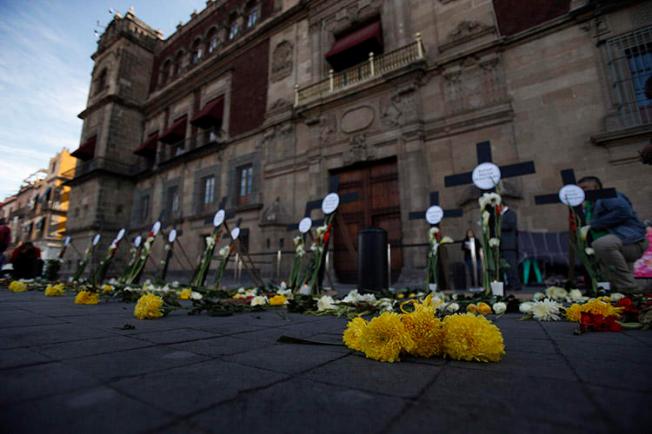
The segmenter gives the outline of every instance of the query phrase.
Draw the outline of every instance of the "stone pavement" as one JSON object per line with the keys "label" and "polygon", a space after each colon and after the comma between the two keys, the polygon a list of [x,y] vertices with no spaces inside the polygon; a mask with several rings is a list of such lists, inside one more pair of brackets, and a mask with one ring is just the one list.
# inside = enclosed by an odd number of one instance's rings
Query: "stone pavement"
{"label": "stone pavement", "polygon": [[[506,339],[507,355],[500,364],[479,364],[449,361],[407,359],[397,364],[384,364],[365,359],[337,346],[295,345],[276,343],[278,336],[288,335],[338,343],[346,320],[330,317],[312,317],[271,311],[227,317],[189,316],[180,310],[159,321],[137,321],[132,316],[133,305],[113,303],[90,306],[75,306],[71,298],[46,298],[40,293],[12,294],[0,289],[0,433],[204,433],[256,432],[273,433],[430,433],[481,432],[504,433],[649,432],[652,421],[651,332],[636,332],[572,335],[573,324],[524,322],[512,314],[496,320]],[[135,325],[133,330],[122,329],[125,324]]]}

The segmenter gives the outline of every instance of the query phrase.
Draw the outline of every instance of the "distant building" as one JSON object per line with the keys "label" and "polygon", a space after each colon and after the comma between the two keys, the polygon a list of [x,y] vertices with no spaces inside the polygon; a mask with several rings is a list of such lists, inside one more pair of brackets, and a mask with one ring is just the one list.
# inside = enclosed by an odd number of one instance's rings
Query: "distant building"
{"label": "distant building", "polygon": [[30,241],[41,249],[43,260],[56,258],[62,245],[62,240],[66,229],[67,213],[69,206],[70,187],[63,185],[66,179],[65,174],[75,170],[76,160],[65,148],[55,156],[51,158],[47,169],[41,169],[26,179],[16,194],[3,202],[0,209],[12,231],[12,248],[23,242]]}
{"label": "distant building", "polygon": [[[81,161],[71,182],[72,214],[68,230],[83,249],[94,231],[103,232],[107,243],[123,225],[135,233],[144,231],[159,218],[183,231],[179,239],[190,257],[196,259],[211,228],[211,218],[223,196],[242,220],[243,242],[254,253],[290,247],[293,235],[285,226],[302,218],[306,202],[324,197],[336,175],[340,192],[359,192],[360,201],[342,206],[341,211],[351,235],[368,226],[381,226],[389,231],[394,279],[419,275],[426,263],[422,248],[406,247],[425,242],[427,223],[408,219],[411,212],[426,209],[430,192],[438,191],[443,208],[463,208],[465,217],[445,220],[441,228],[458,239],[478,221],[477,191],[467,186],[445,187],[444,176],[471,171],[477,163],[476,143],[490,142],[494,161],[501,165],[534,160],[537,174],[506,180],[507,198],[519,212],[521,229],[531,231],[560,231],[568,227],[564,208],[534,206],[534,196],[558,191],[561,186],[560,169],[574,168],[577,176],[598,175],[607,185],[627,193],[644,219],[652,216],[650,170],[638,157],[652,135],[652,97],[647,93],[652,79],[652,2],[591,0],[431,0],[288,0],[210,1],[166,39],[131,12],[115,17],[99,40],[86,109],[79,115],[84,121],[80,147],[72,154]],[[350,257],[340,231],[335,232],[335,269],[338,279],[349,282],[356,274],[356,259]]]}

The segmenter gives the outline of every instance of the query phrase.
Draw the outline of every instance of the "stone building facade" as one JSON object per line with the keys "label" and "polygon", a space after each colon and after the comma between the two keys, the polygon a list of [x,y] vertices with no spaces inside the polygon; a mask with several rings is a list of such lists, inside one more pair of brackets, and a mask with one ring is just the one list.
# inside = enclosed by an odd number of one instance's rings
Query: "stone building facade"
{"label": "stone building facade", "polygon": [[[426,241],[427,223],[408,219],[410,212],[426,209],[430,192],[438,191],[443,208],[462,208],[465,216],[443,221],[442,230],[458,239],[477,222],[477,192],[467,186],[445,188],[444,177],[474,169],[477,143],[490,142],[494,162],[500,165],[532,160],[537,173],[506,180],[506,197],[519,214],[521,231],[563,231],[567,224],[563,208],[534,206],[534,195],[556,192],[561,187],[560,170],[573,167],[577,176],[598,175],[607,185],[628,194],[642,218],[652,218],[651,167],[642,164],[638,154],[652,138],[652,5],[646,1],[564,0],[270,0],[212,0],[166,40],[131,12],[114,18],[99,41],[87,107],[80,115],[84,122],[80,148],[73,154],[82,160],[71,183],[73,215],[67,229],[82,249],[94,231],[105,232],[107,242],[122,226],[134,233],[146,231],[157,218],[178,229],[186,257],[197,259],[222,196],[241,222],[243,242],[252,253],[289,249],[293,235],[286,227],[302,218],[306,202],[323,197],[337,177],[340,192],[359,192],[357,201],[341,206],[342,215],[351,235],[368,226],[383,226],[390,235],[393,277],[406,281],[419,274],[425,265],[423,247],[408,247]],[[335,233],[335,272],[342,281],[355,275],[355,260],[345,251],[341,231]],[[261,268],[270,267],[271,257],[260,256]],[[184,269],[179,260],[171,268]]]}

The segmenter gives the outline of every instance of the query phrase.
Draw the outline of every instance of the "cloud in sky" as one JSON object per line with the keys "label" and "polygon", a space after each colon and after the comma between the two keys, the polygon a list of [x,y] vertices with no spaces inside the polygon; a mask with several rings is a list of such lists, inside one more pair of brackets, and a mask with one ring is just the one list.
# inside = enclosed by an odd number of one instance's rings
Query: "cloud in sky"
{"label": "cloud in sky", "polygon": [[0,199],[16,192],[23,179],[40,168],[47,166],[49,159],[64,146],[73,151],[79,144],[82,121],[76,117],[85,107],[93,64],[90,57],[96,48],[96,39],[93,34],[97,20],[104,27],[111,18],[107,10],[111,8],[124,13],[133,4],[139,17],[155,28],[159,28],[167,35],[173,32],[178,21],[187,21],[193,9],[200,10],[205,6],[205,0],[143,0],[139,1],[37,0],[0,0],[0,151],[3,156],[0,160]]}

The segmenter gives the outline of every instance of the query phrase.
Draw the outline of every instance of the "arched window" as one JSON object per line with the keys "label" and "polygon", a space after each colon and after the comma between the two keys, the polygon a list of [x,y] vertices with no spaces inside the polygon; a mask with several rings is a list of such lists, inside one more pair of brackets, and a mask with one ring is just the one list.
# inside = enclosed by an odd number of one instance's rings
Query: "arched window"
{"label": "arched window", "polygon": [[184,54],[182,50],[181,50],[176,54],[173,67],[173,74],[176,78],[181,72],[183,64],[183,54]]}
{"label": "arched window", "polygon": [[246,11],[247,22],[246,25],[247,29],[251,29],[256,26],[260,18],[260,10],[259,5],[255,2],[252,1],[247,4]]}
{"label": "arched window", "polygon": [[191,54],[191,64],[195,65],[196,64],[200,62],[203,56],[203,47],[201,43],[201,39],[198,38],[193,42]]}
{"label": "arched window", "polygon": [[207,36],[207,53],[210,54],[214,52],[218,49],[219,45],[218,33],[216,28],[211,28]]}
{"label": "arched window", "polygon": [[233,41],[240,33],[240,26],[237,15],[235,13],[231,15],[229,22],[229,33],[228,37],[229,41]]}
{"label": "arched window", "polygon": [[160,83],[161,81],[161,86],[164,86],[168,81],[170,77],[171,63],[172,63],[170,59],[167,59],[164,63],[161,70],[161,76]]}

